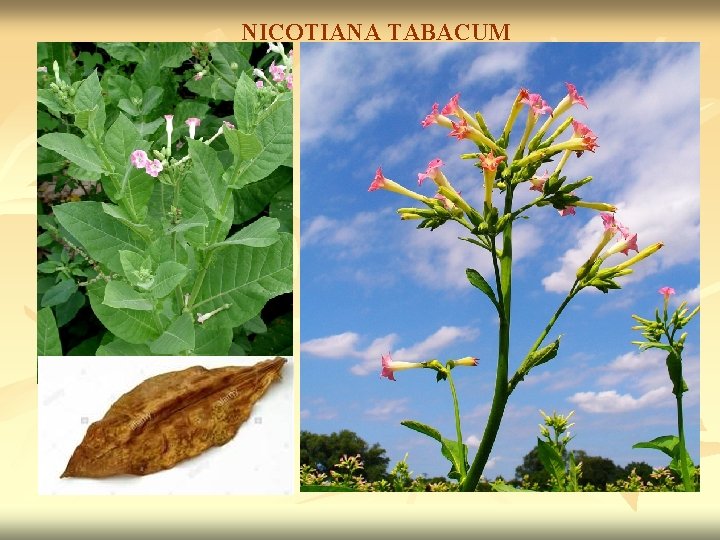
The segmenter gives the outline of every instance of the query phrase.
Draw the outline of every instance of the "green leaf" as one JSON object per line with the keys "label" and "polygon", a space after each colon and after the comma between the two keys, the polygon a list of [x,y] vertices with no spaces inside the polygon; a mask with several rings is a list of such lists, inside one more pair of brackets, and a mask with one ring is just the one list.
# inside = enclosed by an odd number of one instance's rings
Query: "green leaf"
{"label": "green leaf", "polygon": [[[204,324],[195,327],[195,347],[193,351],[193,355],[210,355],[223,356],[227,355],[231,345],[233,337],[233,332],[232,328],[226,327],[215,327]],[[278,352],[272,354],[282,354]]]}
{"label": "green leaf", "polygon": [[180,232],[198,227],[207,227],[209,222],[207,216],[203,210],[199,210],[190,217],[180,221],[178,224],[168,229],[167,233]]}
{"label": "green leaf", "polygon": [[257,99],[257,89],[253,81],[247,74],[243,73],[239,78],[235,88],[234,101],[234,112],[237,130],[243,133],[252,133],[255,124],[256,110],[258,106]]}
{"label": "green leaf", "polygon": [[143,97],[141,115],[148,115],[159,105],[162,98],[164,92],[163,89],[157,86],[153,86],[146,90]]}
{"label": "green leaf", "polygon": [[156,298],[162,298],[170,294],[185,278],[188,273],[188,268],[181,264],[174,261],[166,261],[161,263],[158,267],[152,287],[150,289],[151,294]]}
{"label": "green leaf", "polygon": [[77,111],[87,112],[87,125],[86,129],[100,138],[104,131],[104,125],[106,117],[104,101],[97,71],[93,71],[93,73],[84,80],[78,88],[74,100],[74,104]]}
{"label": "green leaf", "polygon": [[108,215],[118,220],[142,236],[147,237],[153,232],[150,226],[146,224],[142,224],[134,222],[127,212],[120,207],[112,204],[101,203],[104,212]]}
{"label": "green leaf", "polygon": [[233,187],[238,188],[262,179],[268,175],[285,162],[286,158],[292,153],[293,130],[292,119],[292,98],[286,94],[281,94],[277,99],[266,111],[254,131],[262,146],[261,152],[249,160],[236,164],[236,180]]}
{"label": "green leaf", "polygon": [[213,149],[201,142],[196,140],[188,140],[189,151],[192,161],[192,175],[202,188],[203,197],[208,207],[214,211],[218,210],[225,194],[226,188],[222,180],[224,169],[218,158],[216,153]]}
{"label": "green leaf", "polygon": [[115,280],[111,280],[106,286],[103,304],[112,308],[118,308],[130,310],[149,311],[154,309],[154,303],[136,291],[127,283]]}
{"label": "green leaf", "polygon": [[251,344],[250,355],[254,356],[275,355],[293,355],[293,332],[292,313],[287,313],[272,320],[268,326],[266,332],[255,336]]}
{"label": "green leaf", "polygon": [[[180,196],[180,205],[185,215],[194,216],[208,207],[206,197],[214,190],[201,180],[197,174],[191,174],[186,177]],[[192,246],[205,246],[208,242],[212,230],[216,225],[218,219],[217,214],[213,213],[210,218],[210,227],[196,227],[188,229],[183,233],[185,238]],[[232,225],[234,205],[228,204],[225,215],[219,226],[217,238],[225,238]],[[165,212],[169,211],[169,197],[163,200]]]}
{"label": "green leaf", "polygon": [[666,364],[669,376],[673,384],[673,395],[680,396],[689,389],[682,375],[682,358],[672,350],[666,359]]}
{"label": "green leaf", "polygon": [[420,422],[411,420],[406,420],[399,422],[404,426],[426,435],[434,439],[439,442],[443,441],[442,440],[442,436],[439,431],[432,427]]}
{"label": "green leaf", "polygon": [[284,186],[292,182],[292,169],[287,167],[279,167],[269,175],[256,183],[249,184],[235,191],[235,223],[242,223],[256,216],[266,208],[271,202],[276,193]]}
{"label": "green leaf", "polygon": [[93,311],[105,327],[116,336],[131,344],[142,344],[155,339],[161,334],[163,329],[152,312],[113,308],[103,304],[106,285],[104,281],[100,280],[88,286],[88,295]]}
{"label": "green leaf", "polygon": [[546,471],[556,480],[560,489],[564,491],[565,483],[565,463],[562,456],[556,447],[538,438],[538,457]]}
{"label": "green leaf", "polygon": [[637,443],[632,446],[632,448],[642,448],[655,449],[661,451],[671,458],[675,457],[676,449],[679,443],[679,438],[676,436],[669,435],[658,437],[650,441]]}
{"label": "green leaf", "polygon": [[62,327],[73,319],[78,312],[85,304],[85,295],[79,291],[76,291],[69,297],[67,301],[57,306],[55,309],[57,317],[57,323],[58,327]]}
{"label": "green leaf", "polygon": [[79,180],[83,180],[96,181],[100,179],[100,173],[88,171],[84,169],[73,163],[71,163],[67,169],[67,175],[75,179]]}
{"label": "green leaf", "polygon": [[106,214],[103,209],[101,203],[90,201],[81,201],[54,206],[54,212],[60,224],[75,238],[79,241],[91,257],[104,264],[112,271],[121,272],[122,268],[120,264],[118,252],[124,250],[139,252],[144,250],[146,243],[140,236],[118,220]]}
{"label": "green leaf", "polygon": [[150,349],[153,353],[171,355],[186,351],[191,350],[195,347],[195,335],[192,316],[190,313],[184,313],[172,322],[163,334],[156,340],[150,343]]}
{"label": "green leaf", "polygon": [[132,344],[120,339],[114,339],[114,340],[106,344],[99,346],[95,354],[98,356],[150,356],[152,353],[149,346],[144,344]]}
{"label": "green leaf", "polygon": [[136,125],[142,137],[154,134],[161,125],[165,124],[165,121],[163,117],[156,119],[149,122],[137,122]]}
{"label": "green leaf", "polygon": [[131,43],[99,42],[95,45],[107,51],[110,56],[122,62],[127,62],[142,63],[144,60],[143,52]]}
{"label": "green leaf", "polygon": [[282,233],[278,242],[266,248],[252,248],[240,245],[235,245],[224,248],[221,256],[215,257],[208,269],[195,305],[193,311],[201,313],[208,313],[229,303],[230,308],[217,313],[205,324],[234,327],[239,326],[258,314],[269,299],[292,290],[292,236]]}
{"label": "green leaf", "polygon": [[64,279],[46,291],[42,298],[41,305],[43,307],[49,307],[61,304],[67,301],[77,290],[77,283],[72,279]]}
{"label": "green leaf", "polygon": [[221,242],[211,245],[210,248],[214,248],[231,245],[243,245],[253,247],[266,247],[271,245],[279,240],[278,229],[280,224],[277,219],[266,217],[261,217],[256,221],[245,227],[225,240]]}
{"label": "green leaf", "polygon": [[290,183],[279,190],[272,199],[270,207],[270,216],[276,218],[280,221],[280,232],[285,232],[292,233],[293,229],[292,215],[293,213],[293,185]]}
{"label": "green leaf", "polygon": [[452,465],[448,477],[456,479],[462,482],[467,474],[467,445],[451,440],[445,438],[434,428],[423,423],[411,420],[400,421],[400,424],[426,435],[441,443],[441,454],[449,460]]}
{"label": "green leaf", "polygon": [[184,62],[193,56],[189,43],[177,42],[162,42],[157,44],[158,57],[162,67],[175,68],[180,67]]}
{"label": "green leaf", "polygon": [[119,255],[120,261],[125,277],[132,286],[148,290],[154,281],[154,278],[142,279],[142,273],[150,274],[151,266],[150,258],[135,252],[124,250],[120,250]]}
{"label": "green leaf", "polygon": [[249,134],[243,133],[236,129],[224,129],[223,134],[231,152],[237,161],[246,161],[256,157],[262,150],[262,146],[259,139],[253,134]]}
{"label": "green leaf", "polygon": [[37,356],[62,356],[62,350],[57,326],[51,308],[43,308],[37,312]]}
{"label": "green leaf", "polygon": [[99,334],[98,335],[92,336],[84,340],[67,351],[66,356],[91,356],[95,355],[97,350],[101,343],[103,335]]}
{"label": "green leaf", "polygon": [[38,144],[63,156],[87,171],[102,173],[103,169],[100,160],[95,151],[86,145],[78,136],[67,133],[51,133],[41,136],[38,140]]}
{"label": "green leaf", "polygon": [[123,175],[130,162],[129,163],[130,154],[137,149],[149,150],[149,144],[142,139],[138,131],[132,122],[124,115],[120,113],[115,121],[107,131],[104,141],[104,147],[108,158],[115,170],[119,175]]}
{"label": "green leaf", "polygon": [[497,297],[496,299],[495,293],[492,288],[479,272],[471,268],[466,268],[466,274],[467,278],[471,284],[477,288],[487,296],[492,302],[496,306],[498,306]]}
{"label": "green leaf", "polygon": [[55,172],[62,170],[66,164],[66,160],[55,152],[41,147],[37,149],[37,174],[38,176]]}

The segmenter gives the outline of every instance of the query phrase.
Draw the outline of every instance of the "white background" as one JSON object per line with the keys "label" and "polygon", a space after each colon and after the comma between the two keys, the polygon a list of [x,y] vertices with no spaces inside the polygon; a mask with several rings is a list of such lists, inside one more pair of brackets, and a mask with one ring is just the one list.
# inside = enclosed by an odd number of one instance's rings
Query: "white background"
{"label": "white background", "polygon": [[200,365],[209,368],[233,365],[252,365],[269,357],[162,357],[39,357],[38,402],[38,489],[40,495],[69,494],[149,495],[153,494],[216,495],[230,494],[267,495],[293,494],[295,462],[294,443],[293,357],[286,357],[288,361],[282,369],[281,376],[254,405],[249,417],[232,440],[220,447],[213,447],[196,457],[183,461],[171,469],[144,476],[127,475],[100,479],[60,478],[73,452],[82,440],[89,425],[101,418],[118,398],[148,378],[158,374]]}

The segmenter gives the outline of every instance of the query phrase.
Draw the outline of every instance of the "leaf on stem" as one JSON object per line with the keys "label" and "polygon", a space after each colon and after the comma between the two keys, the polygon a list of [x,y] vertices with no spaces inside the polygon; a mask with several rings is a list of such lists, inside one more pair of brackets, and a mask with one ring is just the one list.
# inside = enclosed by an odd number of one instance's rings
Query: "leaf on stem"
{"label": "leaf on stem", "polygon": [[466,271],[467,278],[471,284],[477,288],[487,296],[492,302],[498,308],[498,303],[494,292],[492,288],[479,272],[471,268],[467,268]]}
{"label": "leaf on stem", "polygon": [[37,312],[37,356],[62,356],[62,351],[58,330],[52,310],[49,308],[43,308]]}

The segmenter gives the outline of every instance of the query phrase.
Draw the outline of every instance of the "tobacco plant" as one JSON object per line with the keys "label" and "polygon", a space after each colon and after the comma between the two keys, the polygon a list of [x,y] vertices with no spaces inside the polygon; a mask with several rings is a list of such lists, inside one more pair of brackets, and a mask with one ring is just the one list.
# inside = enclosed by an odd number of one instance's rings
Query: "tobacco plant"
{"label": "tobacco plant", "polygon": [[[205,355],[289,353],[291,316],[288,308],[268,324],[260,317],[269,300],[292,291],[292,54],[280,44],[179,43],[163,44],[100,43],[92,56],[86,51],[78,55],[56,44],[39,47],[39,54],[49,65],[38,67],[39,135],[38,162],[40,204],[38,355],[63,354],[57,327],[70,322],[87,302],[91,308],[90,323],[101,329],[80,348],[85,353],[121,355]],[[270,78],[250,61],[261,67],[269,65]]]}

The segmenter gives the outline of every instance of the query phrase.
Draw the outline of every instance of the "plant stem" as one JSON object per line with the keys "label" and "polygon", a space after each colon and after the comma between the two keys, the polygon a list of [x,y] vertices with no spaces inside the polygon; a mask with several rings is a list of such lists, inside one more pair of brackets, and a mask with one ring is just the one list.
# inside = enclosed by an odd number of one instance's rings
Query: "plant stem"
{"label": "plant stem", "polygon": [[682,390],[676,397],[679,441],[680,465],[682,476],[683,485],[686,492],[695,491],[695,484],[692,472],[690,470],[687,460],[687,454],[685,444],[682,403]]}
{"label": "plant stem", "polygon": [[463,444],[458,400],[456,390],[450,369],[447,369],[447,375],[448,381],[453,401],[455,420],[457,438],[459,446]]}
{"label": "plant stem", "polygon": [[[510,221],[503,231],[503,245],[499,268],[494,264],[498,289],[498,302],[500,306],[499,341],[495,388],[490,412],[480,445],[466,478],[466,482],[460,487],[464,491],[475,491],[495,441],[509,396],[508,387],[508,367],[510,339],[511,292],[512,274],[512,221]],[[508,186],[505,199],[504,214],[509,214],[512,209],[513,188]],[[495,248],[493,250],[493,260],[497,257]],[[494,238],[490,240],[494,248],[495,243]]]}

